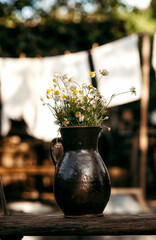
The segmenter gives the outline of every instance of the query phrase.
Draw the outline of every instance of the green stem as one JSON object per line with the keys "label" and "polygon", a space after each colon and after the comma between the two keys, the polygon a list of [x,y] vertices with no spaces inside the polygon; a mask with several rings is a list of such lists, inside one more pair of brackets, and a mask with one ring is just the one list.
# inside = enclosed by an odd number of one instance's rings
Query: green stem
{"label": "green stem", "polygon": [[107,105],[105,106],[108,107],[113,98],[120,95],[131,92],[132,91],[124,91],[126,92],[118,93],[119,94],[114,94],[111,96],[109,101]]}
{"label": "green stem", "polygon": [[80,85],[75,81],[72,80],[72,82],[78,85],[79,87],[79,89],[81,89]]}

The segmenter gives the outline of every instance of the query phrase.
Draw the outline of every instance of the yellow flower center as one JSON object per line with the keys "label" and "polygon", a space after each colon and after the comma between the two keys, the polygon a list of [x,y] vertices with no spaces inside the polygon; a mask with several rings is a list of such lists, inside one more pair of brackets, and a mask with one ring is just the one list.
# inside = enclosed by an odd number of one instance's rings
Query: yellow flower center
{"label": "yellow flower center", "polygon": [[51,93],[49,92],[52,90],[48,89],[46,91],[47,93]]}
{"label": "yellow flower center", "polygon": [[93,85],[91,84],[88,85],[91,87],[93,87]]}
{"label": "yellow flower center", "polygon": [[78,92],[78,90],[76,88],[74,91],[73,89],[73,94],[77,94]]}
{"label": "yellow flower center", "polygon": [[63,121],[63,125],[66,125],[66,121]]}
{"label": "yellow flower center", "polygon": [[55,93],[55,95],[59,95],[60,94],[59,90],[56,90]]}
{"label": "yellow flower center", "polygon": [[90,72],[90,73],[91,78],[94,74],[94,72]]}
{"label": "yellow flower center", "polygon": [[56,78],[53,78],[53,82],[57,81],[56,80]]}
{"label": "yellow flower center", "polygon": [[63,75],[62,78],[63,80],[66,79],[66,75]]}
{"label": "yellow flower center", "polygon": [[75,116],[78,117],[82,114],[78,111],[78,112],[75,113]]}
{"label": "yellow flower center", "polygon": [[72,101],[75,101],[76,99],[77,98],[72,98]]}

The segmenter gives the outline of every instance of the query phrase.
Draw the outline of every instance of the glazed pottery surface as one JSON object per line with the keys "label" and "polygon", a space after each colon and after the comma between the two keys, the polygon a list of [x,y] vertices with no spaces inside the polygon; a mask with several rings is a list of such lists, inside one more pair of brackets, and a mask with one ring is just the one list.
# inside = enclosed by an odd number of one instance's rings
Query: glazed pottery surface
{"label": "glazed pottery surface", "polygon": [[106,205],[107,205],[110,195],[110,191],[111,187],[109,174],[103,160],[97,151],[97,145],[99,132],[101,131],[101,127],[62,127],[61,130],[61,138],[56,138],[52,140],[51,149],[51,153],[52,159],[55,165],[54,191],[54,195],[57,203],[64,213],[65,217],[97,216],[101,216]]}

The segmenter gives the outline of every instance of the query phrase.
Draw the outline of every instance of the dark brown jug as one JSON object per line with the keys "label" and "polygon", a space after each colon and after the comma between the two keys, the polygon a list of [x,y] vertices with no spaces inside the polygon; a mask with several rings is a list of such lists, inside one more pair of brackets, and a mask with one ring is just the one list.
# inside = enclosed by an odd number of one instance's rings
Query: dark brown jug
{"label": "dark brown jug", "polygon": [[61,130],[61,138],[56,138],[52,140],[51,149],[51,156],[55,166],[54,191],[54,195],[57,203],[64,213],[65,216],[73,217],[88,216],[102,216],[104,209],[108,202],[110,195],[110,191],[111,187],[109,174],[103,160],[97,151],[98,136],[101,129],[100,127],[62,127]]}

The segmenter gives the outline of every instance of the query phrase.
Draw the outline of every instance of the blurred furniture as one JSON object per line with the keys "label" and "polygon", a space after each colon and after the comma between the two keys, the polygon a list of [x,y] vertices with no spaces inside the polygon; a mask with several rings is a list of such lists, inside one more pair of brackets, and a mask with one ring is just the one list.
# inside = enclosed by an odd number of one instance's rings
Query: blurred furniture
{"label": "blurred furniture", "polygon": [[[21,136],[13,133],[13,135],[9,136],[0,139],[1,146],[0,147],[0,176],[2,176],[3,185],[5,189],[6,199],[7,197],[7,202],[16,200],[27,199],[38,200],[46,197],[46,191],[47,193],[48,200],[53,201],[54,199],[52,192],[53,190],[53,185],[54,167],[49,160],[49,142],[44,142],[40,140],[34,139],[28,136]],[[23,133],[21,130],[21,134]]]}

